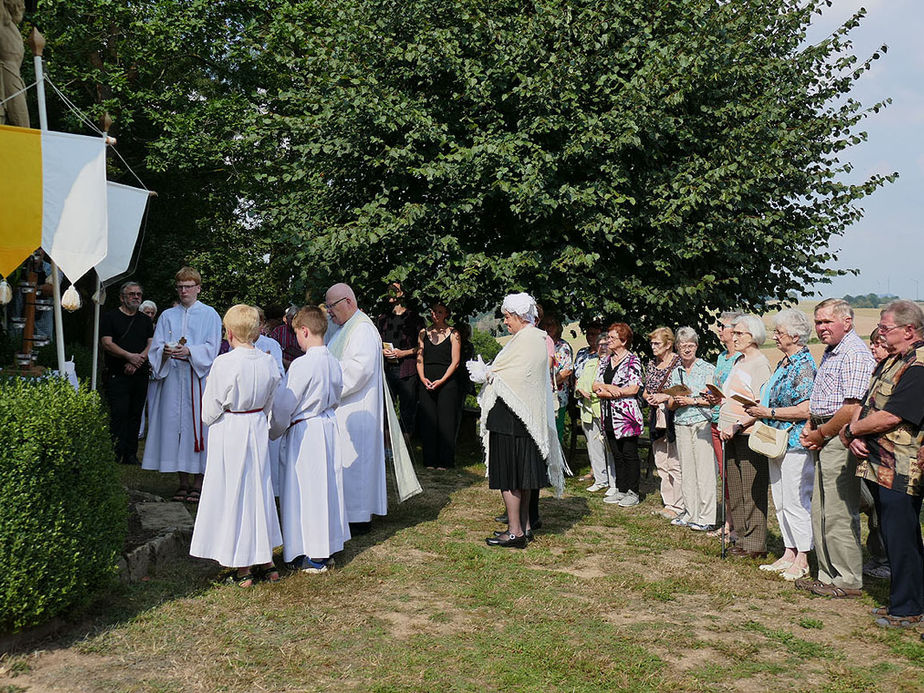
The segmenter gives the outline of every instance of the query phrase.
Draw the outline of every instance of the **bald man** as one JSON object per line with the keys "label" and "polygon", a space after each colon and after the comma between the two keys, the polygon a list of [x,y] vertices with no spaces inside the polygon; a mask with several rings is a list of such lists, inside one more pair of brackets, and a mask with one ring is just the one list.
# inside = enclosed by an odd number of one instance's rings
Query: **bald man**
{"label": "bald man", "polygon": [[340,362],[343,374],[341,401],[336,413],[339,428],[343,466],[343,487],[347,518],[354,534],[369,530],[372,515],[387,515],[386,484],[385,480],[383,371],[382,364],[382,341],[372,320],[358,308],[354,292],[348,285],[341,283],[330,287],[326,294],[326,308],[333,325],[327,336],[329,350]]}

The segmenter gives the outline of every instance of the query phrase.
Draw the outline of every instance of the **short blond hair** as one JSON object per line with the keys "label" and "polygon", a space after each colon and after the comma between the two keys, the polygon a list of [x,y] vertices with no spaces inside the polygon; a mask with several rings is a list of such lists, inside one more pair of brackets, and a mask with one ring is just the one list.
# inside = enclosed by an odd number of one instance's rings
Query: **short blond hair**
{"label": "short blond hair", "polygon": [[183,266],[175,275],[175,282],[186,281],[192,281],[197,285],[201,285],[202,281],[200,273],[190,266]]}
{"label": "short blond hair", "polygon": [[319,307],[311,305],[307,305],[298,310],[292,320],[292,329],[296,330],[302,327],[306,327],[313,335],[323,337],[326,333],[328,325],[327,316]]}
{"label": "short blond hair", "polygon": [[675,337],[673,331],[666,327],[658,327],[648,334],[647,337],[649,341],[657,337],[661,339],[666,344],[672,345],[675,341]]}
{"label": "short blond hair", "polygon": [[226,330],[232,333],[236,339],[242,342],[246,342],[253,343],[259,335],[260,325],[259,315],[256,309],[252,306],[244,304],[237,304],[228,309],[223,318],[223,324]]}

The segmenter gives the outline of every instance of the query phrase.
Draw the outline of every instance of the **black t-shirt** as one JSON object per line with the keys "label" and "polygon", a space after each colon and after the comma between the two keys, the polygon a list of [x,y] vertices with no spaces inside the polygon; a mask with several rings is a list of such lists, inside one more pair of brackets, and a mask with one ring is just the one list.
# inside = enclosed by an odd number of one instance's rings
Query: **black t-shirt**
{"label": "black t-shirt", "polygon": [[[100,323],[100,337],[111,337],[114,344],[130,353],[139,353],[144,350],[149,339],[153,337],[154,330],[153,323],[149,317],[139,311],[132,316],[127,315],[119,309],[115,309],[104,314]],[[106,366],[110,373],[122,374],[126,361],[104,350]]]}

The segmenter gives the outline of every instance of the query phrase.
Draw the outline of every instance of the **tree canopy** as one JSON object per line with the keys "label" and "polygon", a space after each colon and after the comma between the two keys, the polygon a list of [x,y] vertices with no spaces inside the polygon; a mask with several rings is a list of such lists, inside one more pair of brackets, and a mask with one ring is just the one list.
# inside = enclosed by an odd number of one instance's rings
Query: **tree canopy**
{"label": "tree canopy", "polygon": [[[880,53],[858,60],[848,39],[863,11],[817,45],[805,43],[809,20],[827,4],[819,0],[549,0],[534,2],[467,0],[140,1],[72,0],[41,3],[34,21],[51,25],[53,72],[86,107],[115,113],[123,145],[167,196],[158,201],[142,259],[142,272],[156,279],[183,260],[195,262],[228,300],[314,297],[333,281],[349,280],[366,306],[383,293],[385,279],[401,279],[425,296],[440,296],[462,314],[495,306],[508,290],[527,290],[573,317],[621,317],[640,329],[662,323],[705,326],[714,308],[760,309],[826,276],[827,242],[862,215],[858,203],[891,177],[874,176],[855,186],[841,181],[850,168],[845,152],[864,138],[860,121],[884,104],[862,106],[849,91]],[[86,64],[88,45],[97,62]]]}

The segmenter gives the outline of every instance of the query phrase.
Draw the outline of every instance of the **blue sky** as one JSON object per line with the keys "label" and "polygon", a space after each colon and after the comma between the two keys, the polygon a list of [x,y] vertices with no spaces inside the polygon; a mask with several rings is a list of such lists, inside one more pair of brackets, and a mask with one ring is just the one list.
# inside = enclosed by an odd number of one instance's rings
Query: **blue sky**
{"label": "blue sky", "polygon": [[924,298],[924,277],[924,103],[924,0],[836,0],[813,27],[808,40],[816,40],[826,34],[863,6],[869,14],[851,34],[855,54],[864,60],[883,44],[888,44],[888,51],[856,85],[852,95],[866,106],[891,96],[893,101],[889,107],[864,121],[862,127],[868,134],[868,141],[848,150],[847,157],[855,166],[850,182],[856,182],[874,173],[900,172],[900,179],[861,202],[866,215],[839,237],[832,239],[831,248],[839,257],[835,266],[860,269],[860,275],[834,279],[831,285],[814,287],[824,295],[880,293],[890,292],[908,298]]}

